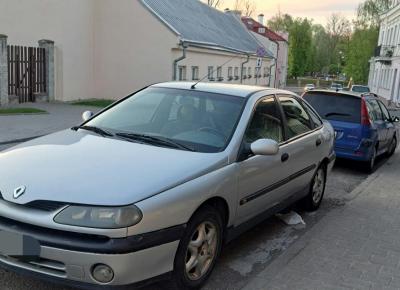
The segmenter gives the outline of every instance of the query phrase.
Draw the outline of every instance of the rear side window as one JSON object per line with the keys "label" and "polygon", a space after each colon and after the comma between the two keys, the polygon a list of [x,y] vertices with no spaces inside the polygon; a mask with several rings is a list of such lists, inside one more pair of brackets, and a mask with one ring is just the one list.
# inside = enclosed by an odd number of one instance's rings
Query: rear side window
{"label": "rear side window", "polygon": [[379,101],[379,104],[381,108],[385,121],[389,121],[391,119],[390,114],[386,107],[383,103]]}
{"label": "rear side window", "polygon": [[348,122],[357,123],[361,122],[361,99],[350,95],[329,93],[306,93],[303,97],[319,114],[323,118],[328,120]]}
{"label": "rear side window", "polygon": [[372,108],[372,112],[370,112],[372,115],[372,119],[376,121],[380,121],[384,120],[384,118],[381,110],[377,101],[375,100],[369,100],[368,102]]}

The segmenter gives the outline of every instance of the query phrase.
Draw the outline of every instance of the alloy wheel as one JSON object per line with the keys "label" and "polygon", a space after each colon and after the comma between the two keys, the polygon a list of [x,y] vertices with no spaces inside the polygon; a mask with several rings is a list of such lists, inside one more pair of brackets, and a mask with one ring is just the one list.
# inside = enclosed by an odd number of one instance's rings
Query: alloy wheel
{"label": "alloy wheel", "polygon": [[321,167],[317,172],[314,178],[312,193],[312,199],[315,204],[318,204],[320,201],[323,195],[325,183],[325,174],[323,169]]}
{"label": "alloy wheel", "polygon": [[202,223],[197,227],[192,236],[188,245],[186,256],[185,264],[186,274],[188,278],[193,281],[199,280],[206,275],[216,257],[217,253],[218,241],[219,237],[218,235],[217,226],[210,222],[208,221]]}

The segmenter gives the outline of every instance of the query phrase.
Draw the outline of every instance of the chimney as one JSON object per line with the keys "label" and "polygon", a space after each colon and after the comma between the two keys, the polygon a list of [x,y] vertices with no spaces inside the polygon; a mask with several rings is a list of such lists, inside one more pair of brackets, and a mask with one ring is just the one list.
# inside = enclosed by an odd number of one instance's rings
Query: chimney
{"label": "chimney", "polygon": [[258,17],[258,22],[262,24],[263,26],[264,24],[264,14],[259,14]]}

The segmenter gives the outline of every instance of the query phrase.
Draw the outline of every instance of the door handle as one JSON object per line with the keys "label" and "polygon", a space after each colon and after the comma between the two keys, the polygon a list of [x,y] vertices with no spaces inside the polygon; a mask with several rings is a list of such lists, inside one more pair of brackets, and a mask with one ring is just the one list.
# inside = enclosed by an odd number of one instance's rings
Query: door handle
{"label": "door handle", "polygon": [[317,147],[321,145],[322,143],[322,141],[319,137],[316,141],[316,145]]}
{"label": "door handle", "polygon": [[284,153],[281,157],[281,161],[284,162],[288,161],[289,159],[289,154],[288,153]]}

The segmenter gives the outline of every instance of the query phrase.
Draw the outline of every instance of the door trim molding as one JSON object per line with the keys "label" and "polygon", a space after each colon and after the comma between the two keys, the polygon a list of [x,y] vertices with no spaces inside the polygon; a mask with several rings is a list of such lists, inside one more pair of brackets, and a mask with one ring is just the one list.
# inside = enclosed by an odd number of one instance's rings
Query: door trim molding
{"label": "door trim molding", "polygon": [[313,164],[293,174],[288,177],[277,182],[267,187],[249,195],[245,197],[240,200],[240,206],[247,204],[247,203],[256,199],[272,191],[277,189],[282,186],[307,173],[314,170],[317,166]]}

